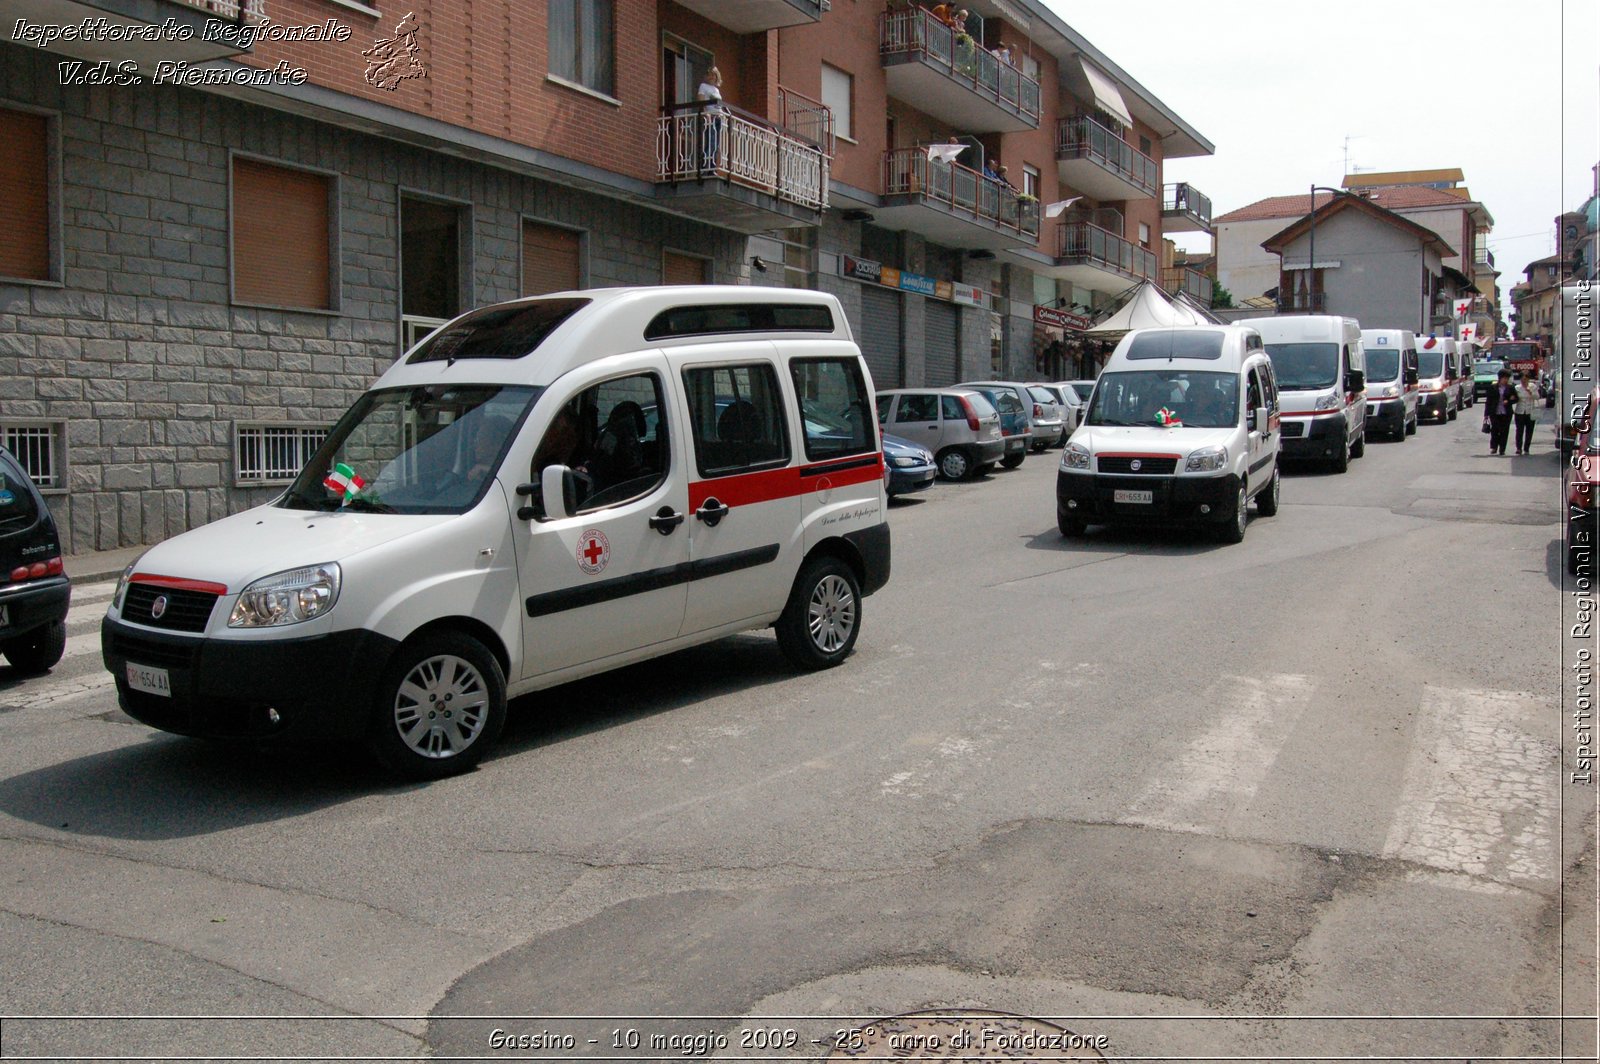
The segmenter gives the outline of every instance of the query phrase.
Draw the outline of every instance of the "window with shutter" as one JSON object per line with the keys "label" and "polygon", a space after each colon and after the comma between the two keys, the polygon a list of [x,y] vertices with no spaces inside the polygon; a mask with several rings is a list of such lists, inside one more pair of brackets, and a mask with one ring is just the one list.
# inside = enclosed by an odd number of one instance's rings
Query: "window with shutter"
{"label": "window with shutter", "polygon": [[0,276],[28,280],[52,280],[50,256],[51,212],[49,166],[50,138],[49,120],[47,116],[0,108],[0,143],[6,146],[0,154]]}
{"label": "window with shutter", "polygon": [[330,225],[333,179],[326,175],[240,157],[233,160],[232,218],[231,223],[234,302],[300,309],[334,310]]}
{"label": "window with shutter", "polygon": [[709,263],[706,259],[699,257],[671,251],[663,251],[663,283],[669,285],[700,285],[709,283],[708,269]]}
{"label": "window with shutter", "polygon": [[580,265],[581,235],[578,231],[559,228],[524,220],[522,238],[522,296],[530,296],[582,288]]}

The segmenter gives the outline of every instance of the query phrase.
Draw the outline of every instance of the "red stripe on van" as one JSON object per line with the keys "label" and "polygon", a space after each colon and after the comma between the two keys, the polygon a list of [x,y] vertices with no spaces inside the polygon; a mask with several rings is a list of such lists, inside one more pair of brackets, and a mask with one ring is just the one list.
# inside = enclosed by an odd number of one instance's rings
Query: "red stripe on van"
{"label": "red stripe on van", "polygon": [[883,460],[881,454],[856,456],[877,459],[873,463],[822,475],[802,476],[802,472],[839,464],[838,459],[805,467],[789,467],[692,482],[689,487],[689,505],[691,510],[698,510],[708,499],[713,498],[730,507],[755,504],[802,495],[811,491],[848,486],[883,479]]}
{"label": "red stripe on van", "polygon": [[1331,410],[1311,411],[1283,411],[1281,417],[1300,417],[1309,418],[1320,417],[1341,416],[1346,412],[1342,409],[1335,409]]}
{"label": "red stripe on van", "polygon": [[226,585],[210,582],[162,575],[143,573],[136,573],[130,578],[129,582],[214,594],[219,596],[227,593]]}

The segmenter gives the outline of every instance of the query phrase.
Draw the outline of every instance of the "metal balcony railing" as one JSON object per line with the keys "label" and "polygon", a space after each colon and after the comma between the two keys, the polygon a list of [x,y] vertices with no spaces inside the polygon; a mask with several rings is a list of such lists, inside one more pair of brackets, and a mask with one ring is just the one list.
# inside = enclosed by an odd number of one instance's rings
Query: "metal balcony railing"
{"label": "metal balcony railing", "polygon": [[1157,259],[1154,253],[1088,222],[1069,221],[1061,224],[1058,231],[1058,258],[1081,260],[1113,270],[1135,279],[1155,278],[1157,271]]}
{"label": "metal balcony railing", "polygon": [[665,107],[659,120],[656,150],[659,182],[677,182],[719,178],[817,211],[827,207],[829,162],[820,145],[782,131],[758,117],[725,104],[698,102]]}
{"label": "metal balcony railing", "polygon": [[1162,270],[1161,286],[1170,294],[1175,296],[1184,291],[1207,307],[1212,305],[1214,285],[1213,278],[1186,267],[1175,267]]}
{"label": "metal balcony railing", "polygon": [[266,0],[176,0],[179,4],[197,9],[230,21],[250,24],[262,22],[265,18]]}
{"label": "metal balcony railing", "polygon": [[1059,120],[1056,157],[1064,159],[1088,158],[1137,186],[1149,196],[1154,197],[1158,190],[1159,168],[1155,161],[1130,145],[1118,134],[1087,115],[1081,114]]}
{"label": "metal balcony railing", "polygon": [[880,17],[880,54],[885,56],[909,54],[943,70],[951,79],[1037,122],[1040,114],[1040,91],[1038,83],[1025,75],[1014,65],[1002,61],[966,34],[957,35],[953,29],[922,8],[883,13]]}
{"label": "metal balcony railing", "polygon": [[1487,266],[1494,269],[1495,263],[1495,259],[1492,252],[1485,249],[1479,249],[1475,251],[1474,260],[1474,265]]}
{"label": "metal balcony railing", "polygon": [[1209,227],[1212,215],[1212,205],[1210,199],[1188,183],[1181,182],[1163,186],[1163,212],[1187,212]]}
{"label": "metal balcony railing", "polygon": [[1307,293],[1303,292],[1287,295],[1279,295],[1277,302],[1277,310],[1281,313],[1323,313],[1326,309],[1326,294],[1322,292]]}
{"label": "metal balcony railing", "polygon": [[971,213],[978,218],[1036,241],[1039,233],[1040,206],[1037,200],[1020,194],[1006,182],[989,177],[966,166],[930,160],[926,149],[918,147],[889,151],[884,154],[884,196],[918,195],[951,208]]}
{"label": "metal balcony railing", "polygon": [[825,105],[793,90],[780,86],[778,90],[778,106],[780,127],[784,132],[815,144],[831,159],[835,153],[835,141],[831,109]]}

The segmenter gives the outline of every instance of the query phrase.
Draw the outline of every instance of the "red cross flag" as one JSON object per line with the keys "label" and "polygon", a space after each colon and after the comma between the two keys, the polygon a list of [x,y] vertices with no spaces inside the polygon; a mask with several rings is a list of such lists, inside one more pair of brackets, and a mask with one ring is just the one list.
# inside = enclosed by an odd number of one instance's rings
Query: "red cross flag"
{"label": "red cross flag", "polygon": [[1460,326],[1460,335],[1459,339],[1463,341],[1475,341],[1477,327],[1475,323],[1465,323]]}
{"label": "red cross flag", "polygon": [[1469,298],[1463,298],[1455,301],[1453,306],[1455,318],[1460,319],[1464,318],[1470,313],[1472,306],[1472,300]]}

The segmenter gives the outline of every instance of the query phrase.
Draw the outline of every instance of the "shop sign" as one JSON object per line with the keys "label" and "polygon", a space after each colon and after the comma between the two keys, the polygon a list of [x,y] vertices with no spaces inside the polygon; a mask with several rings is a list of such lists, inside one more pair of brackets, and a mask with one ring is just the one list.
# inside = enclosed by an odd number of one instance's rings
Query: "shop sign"
{"label": "shop sign", "polygon": [[848,255],[840,255],[840,274],[845,277],[979,308],[984,305],[984,294],[981,288],[911,273],[868,260]]}
{"label": "shop sign", "polygon": [[881,268],[879,263],[844,255],[842,259],[841,273],[845,276],[874,283],[880,283]]}
{"label": "shop sign", "polygon": [[1090,326],[1090,319],[1056,308],[1036,305],[1033,309],[1034,320],[1038,323],[1058,328],[1079,331],[1087,330]]}

